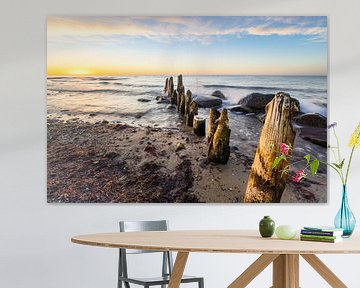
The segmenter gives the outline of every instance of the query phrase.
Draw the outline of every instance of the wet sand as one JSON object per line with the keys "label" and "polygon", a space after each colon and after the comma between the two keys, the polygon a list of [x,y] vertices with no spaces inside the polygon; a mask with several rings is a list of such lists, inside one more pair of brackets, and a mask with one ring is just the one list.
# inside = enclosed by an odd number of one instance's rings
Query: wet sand
{"label": "wet sand", "polygon": [[[135,127],[120,123],[110,123],[106,121],[94,123],[84,122],[76,118],[65,120],[48,118],[48,202],[87,203],[219,203],[241,203],[245,192],[250,168],[252,163],[252,157],[242,154],[238,147],[232,147],[229,162],[225,165],[209,163],[207,159],[207,143],[205,137],[196,137],[189,128],[181,127],[172,129],[148,127]],[[326,202],[326,174],[320,171],[319,175],[300,184],[294,184],[290,180],[280,202],[289,203],[311,203]],[[185,148],[177,151],[177,147],[183,144]]]}

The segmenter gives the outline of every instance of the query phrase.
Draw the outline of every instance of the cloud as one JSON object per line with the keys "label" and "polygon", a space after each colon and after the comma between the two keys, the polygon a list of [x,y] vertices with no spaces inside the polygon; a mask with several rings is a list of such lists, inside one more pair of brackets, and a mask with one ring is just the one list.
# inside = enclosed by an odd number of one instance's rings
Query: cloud
{"label": "cloud", "polygon": [[325,42],[327,38],[327,21],[326,17],[317,17],[313,16],[305,17],[254,17],[250,16],[228,17],[133,17],[120,16],[118,17],[112,16],[71,16],[65,17],[53,16],[48,18],[48,40],[53,41],[57,38],[68,36],[81,37],[94,37],[94,35],[100,35],[108,39],[121,36],[124,37],[144,37],[149,39],[166,43],[170,43],[173,41],[186,41],[191,42],[195,41],[205,45],[207,45],[217,40],[222,36],[235,36],[239,38],[247,35],[266,36],[275,35],[280,36],[303,35],[310,41],[315,42]]}

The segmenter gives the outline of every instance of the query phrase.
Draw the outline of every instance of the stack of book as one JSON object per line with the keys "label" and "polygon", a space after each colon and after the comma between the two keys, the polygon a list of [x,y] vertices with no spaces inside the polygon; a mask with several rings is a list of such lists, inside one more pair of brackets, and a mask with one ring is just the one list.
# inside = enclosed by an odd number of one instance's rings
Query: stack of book
{"label": "stack of book", "polygon": [[300,235],[300,239],[303,241],[311,241],[322,242],[335,243],[341,241],[342,241],[343,229],[339,228],[329,227],[304,227],[301,231]]}

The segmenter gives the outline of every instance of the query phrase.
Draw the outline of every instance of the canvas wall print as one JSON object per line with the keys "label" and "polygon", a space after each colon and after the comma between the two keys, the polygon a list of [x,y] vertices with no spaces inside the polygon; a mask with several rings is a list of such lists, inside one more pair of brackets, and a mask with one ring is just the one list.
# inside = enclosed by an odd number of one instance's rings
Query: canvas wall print
{"label": "canvas wall print", "polygon": [[324,164],[327,156],[327,17],[319,16],[287,17],[257,17],[253,16],[209,17],[63,16],[48,16],[47,25],[47,201],[53,203],[321,203],[327,202],[327,170]]}

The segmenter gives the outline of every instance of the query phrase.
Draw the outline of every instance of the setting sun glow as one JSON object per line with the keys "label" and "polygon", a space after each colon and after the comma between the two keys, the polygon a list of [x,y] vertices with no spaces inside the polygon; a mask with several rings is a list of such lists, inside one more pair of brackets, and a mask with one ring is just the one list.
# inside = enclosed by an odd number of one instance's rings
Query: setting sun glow
{"label": "setting sun glow", "polygon": [[57,17],[53,16],[48,18],[47,43],[48,61],[47,66],[49,75],[163,75],[176,73],[191,74],[209,74],[288,75],[327,75],[327,17],[216,17],[153,17],[79,16]]}

